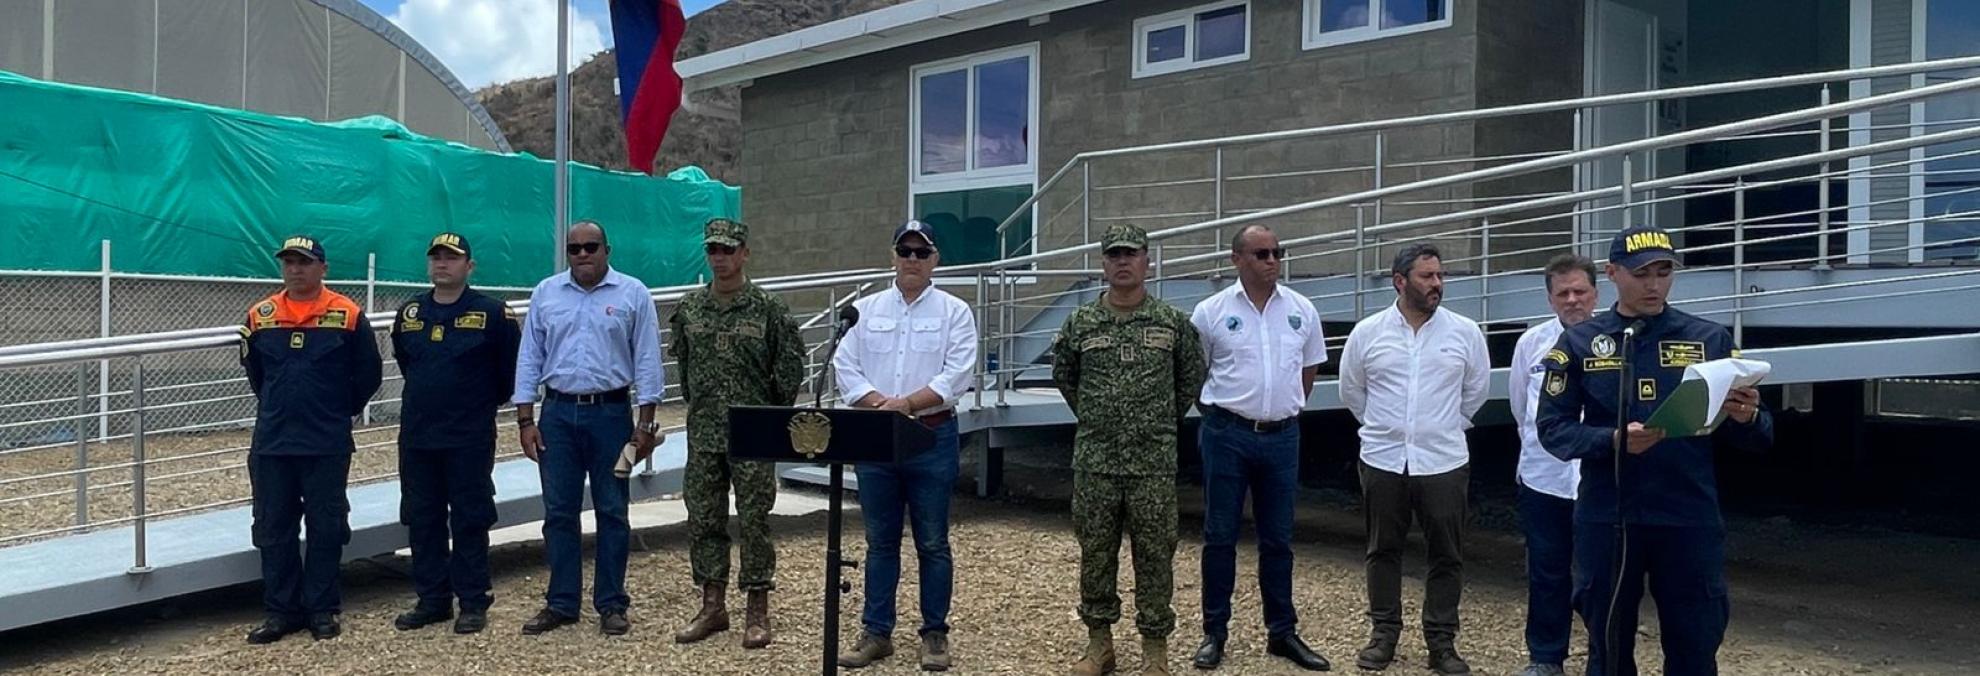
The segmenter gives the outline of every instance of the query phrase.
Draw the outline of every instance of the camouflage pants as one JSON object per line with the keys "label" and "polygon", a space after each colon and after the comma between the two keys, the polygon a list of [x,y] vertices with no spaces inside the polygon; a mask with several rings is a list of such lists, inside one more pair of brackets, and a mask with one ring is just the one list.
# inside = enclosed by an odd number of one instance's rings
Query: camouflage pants
{"label": "camouflage pants", "polygon": [[1176,617],[1172,604],[1174,571],[1173,560],[1178,537],[1176,484],[1172,476],[1130,476],[1076,472],[1072,508],[1076,536],[1081,546],[1079,615],[1089,627],[1111,626],[1121,618],[1121,600],[1117,588],[1121,539],[1124,531],[1131,540],[1135,586],[1136,623],[1141,636],[1165,639],[1175,629]]}
{"label": "camouflage pants", "polygon": [[775,551],[769,534],[768,516],[776,498],[775,463],[732,461],[726,453],[692,452],[688,454],[683,483],[683,490],[691,540],[691,571],[697,587],[712,583],[727,584],[729,576],[731,539],[728,528],[729,492],[732,485],[736,493],[735,508],[741,521],[740,572],[737,585],[744,590],[768,590],[774,587]]}

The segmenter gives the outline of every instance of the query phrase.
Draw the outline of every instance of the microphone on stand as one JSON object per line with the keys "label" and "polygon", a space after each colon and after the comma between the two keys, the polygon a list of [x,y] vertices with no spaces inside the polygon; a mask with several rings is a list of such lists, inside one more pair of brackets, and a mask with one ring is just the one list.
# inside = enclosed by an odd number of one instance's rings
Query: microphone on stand
{"label": "microphone on stand", "polygon": [[1630,360],[1636,335],[1646,327],[1643,319],[1635,319],[1623,330],[1620,351],[1622,360],[1616,401],[1617,427],[1616,442],[1612,454],[1612,463],[1616,517],[1614,557],[1615,562],[1610,573],[1612,595],[1607,608],[1605,626],[1606,650],[1603,656],[1607,674],[1618,673],[1618,638],[1616,632],[1616,620],[1628,550],[1627,520],[1624,510],[1622,466],[1628,441],[1629,407],[1632,400],[1633,366]]}
{"label": "microphone on stand", "polygon": [[855,306],[848,304],[839,310],[835,324],[834,335],[835,339],[842,337],[858,323],[859,313]]}

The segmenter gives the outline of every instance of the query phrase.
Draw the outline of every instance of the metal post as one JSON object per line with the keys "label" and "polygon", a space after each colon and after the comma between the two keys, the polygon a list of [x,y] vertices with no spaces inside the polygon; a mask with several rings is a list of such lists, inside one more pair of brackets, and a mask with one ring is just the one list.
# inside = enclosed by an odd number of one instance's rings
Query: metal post
{"label": "metal post", "polygon": [[[368,314],[376,311],[375,297],[377,277],[376,252],[369,252],[367,256],[367,267],[365,287],[365,312]],[[373,404],[371,400],[367,400],[362,409],[361,419],[364,426],[369,427],[373,422],[372,418]],[[367,334],[372,333],[365,330]]]}
{"label": "metal post", "polygon": [[147,562],[146,526],[148,514],[145,489],[146,457],[144,442],[146,432],[145,373],[142,357],[134,358],[133,371],[133,426],[132,441],[133,455],[134,565],[128,570],[127,574],[144,574],[152,571]]}
{"label": "metal post", "polygon": [[[1830,268],[1828,260],[1830,250],[1829,235],[1831,224],[1830,203],[1830,179],[1827,175],[1830,171],[1830,163],[1825,161],[1820,164],[1818,171],[1821,176],[1818,182],[1818,208],[1817,257],[1813,269],[1826,270]],[[1819,122],[1819,137],[1818,150],[1825,153],[1831,149],[1831,118],[1824,117]],[[1819,106],[1829,106],[1831,101],[1831,85],[1825,84],[1820,91]]]}
{"label": "metal post", "polygon": [[1743,337],[1743,296],[1745,292],[1744,277],[1745,253],[1744,233],[1746,214],[1746,197],[1744,177],[1739,177],[1735,181],[1733,225],[1735,238],[1733,274],[1734,286],[1733,302],[1734,306],[1732,331],[1735,345],[1741,345]]}
{"label": "metal post", "polygon": [[[1570,225],[1570,253],[1581,253],[1583,232],[1585,228],[1586,215],[1582,213],[1586,206],[1586,201],[1579,201],[1574,204]],[[1572,150],[1577,152],[1584,149],[1583,109],[1577,108],[1572,113]],[[1571,189],[1577,193],[1585,190],[1584,182],[1583,163],[1578,162],[1571,164]]]}
{"label": "metal post", "polygon": [[1355,290],[1353,302],[1356,322],[1364,316],[1364,298],[1365,278],[1367,274],[1365,252],[1363,248],[1365,244],[1365,211],[1363,205],[1356,204],[1354,208],[1356,213],[1355,232],[1355,269],[1354,282]]}
{"label": "metal post", "polygon": [[[101,240],[100,253],[99,301],[99,337],[109,338],[112,333],[111,287],[112,283],[111,240]],[[110,408],[110,392],[109,359],[98,360],[98,438],[108,438],[108,430],[107,419]]]}
{"label": "metal post", "polygon": [[1155,296],[1161,299],[1164,286],[1163,277],[1164,279],[1163,265],[1164,253],[1164,242],[1157,241],[1155,245],[1154,253],[1155,257],[1154,262],[1154,274],[1156,279],[1155,286]]}
{"label": "metal post", "polygon": [[88,497],[88,474],[85,470],[88,466],[88,435],[83,429],[90,406],[89,384],[90,374],[87,362],[78,363],[78,384],[77,417],[72,426],[76,436],[75,468],[78,472],[75,479],[75,500],[76,525],[80,526],[89,524]]}
{"label": "metal post", "polygon": [[[1215,147],[1214,174],[1214,186],[1213,219],[1220,220],[1224,217],[1224,149],[1222,145]],[[1221,244],[1224,240],[1222,233],[1224,229],[1220,227],[1215,230],[1215,244]]]}
{"label": "metal post", "polygon": [[1490,323],[1491,317],[1490,303],[1491,251],[1491,229],[1490,217],[1481,219],[1480,267],[1479,284],[1480,282],[1481,323]]}
{"label": "metal post", "polygon": [[[1372,174],[1372,189],[1381,190],[1384,186],[1385,133],[1376,133],[1375,138]],[[1383,223],[1383,201],[1380,197],[1373,201],[1373,226],[1378,227]]]}
{"label": "metal post", "polygon": [[987,308],[985,304],[987,293],[987,278],[980,270],[976,275],[976,292],[974,308],[977,314],[976,320],[979,338],[976,386],[974,396],[976,409],[981,409],[983,404],[983,391],[987,385],[987,351],[990,343],[983,333],[983,328],[987,326]]}
{"label": "metal post", "polygon": [[997,405],[1001,407],[1006,406],[1006,397],[1007,383],[1003,373],[1010,360],[1010,347],[1012,338],[1010,327],[1014,320],[1011,286],[1008,269],[999,269],[1000,303],[1000,310],[998,326],[1000,336],[999,338],[998,373],[993,375],[997,384]]}
{"label": "metal post", "polygon": [[569,215],[569,163],[571,151],[569,133],[569,0],[558,0],[557,70],[555,84],[554,151],[554,231],[553,270],[561,273],[566,263],[564,253]]}
{"label": "metal post", "polygon": [[1630,213],[1633,207],[1633,180],[1632,153],[1624,153],[1621,158],[1620,201],[1621,227],[1626,230],[1630,224]]}
{"label": "metal post", "polygon": [[[1088,244],[1092,243],[1091,232],[1091,202],[1092,198],[1091,183],[1091,166],[1089,160],[1082,160],[1081,166],[1082,174],[1082,192],[1081,196],[1082,216],[1082,244]],[[1090,252],[1083,252],[1081,260],[1082,269],[1092,269]]]}

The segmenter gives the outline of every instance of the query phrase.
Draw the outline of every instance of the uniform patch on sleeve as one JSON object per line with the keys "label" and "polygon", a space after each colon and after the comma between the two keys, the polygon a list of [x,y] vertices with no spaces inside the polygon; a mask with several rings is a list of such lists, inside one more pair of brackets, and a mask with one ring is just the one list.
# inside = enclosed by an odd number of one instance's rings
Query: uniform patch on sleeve
{"label": "uniform patch on sleeve", "polygon": [[1544,391],[1550,396],[1559,396],[1566,390],[1565,373],[1561,371],[1553,371],[1549,373],[1544,385]]}
{"label": "uniform patch on sleeve", "polygon": [[1702,363],[1706,360],[1704,343],[1697,341],[1659,341],[1659,356],[1660,366],[1666,368],[1680,368],[1691,365]]}
{"label": "uniform patch on sleeve", "polygon": [[1565,351],[1556,348],[1551,350],[1544,356],[1544,361],[1549,361],[1561,366],[1567,366],[1570,362],[1570,357]]}
{"label": "uniform patch on sleeve", "polygon": [[1091,336],[1080,343],[1080,351],[1082,352],[1099,349],[1105,349],[1113,346],[1112,336]]}
{"label": "uniform patch on sleeve", "polygon": [[1142,343],[1148,348],[1160,350],[1172,350],[1175,342],[1175,332],[1171,329],[1160,327],[1150,327],[1143,330]]}
{"label": "uniform patch on sleeve", "polygon": [[467,312],[456,318],[453,323],[455,328],[468,329],[486,329],[487,313],[480,311]]}

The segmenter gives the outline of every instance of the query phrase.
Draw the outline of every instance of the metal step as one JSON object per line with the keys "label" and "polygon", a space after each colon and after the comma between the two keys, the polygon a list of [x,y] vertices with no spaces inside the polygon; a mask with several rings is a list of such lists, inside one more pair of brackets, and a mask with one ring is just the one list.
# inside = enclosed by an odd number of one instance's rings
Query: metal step
{"label": "metal step", "polygon": [[1894,378],[1874,381],[1873,415],[1896,418],[1957,421],[1969,422],[1980,421],[1980,380],[1928,378]]}

